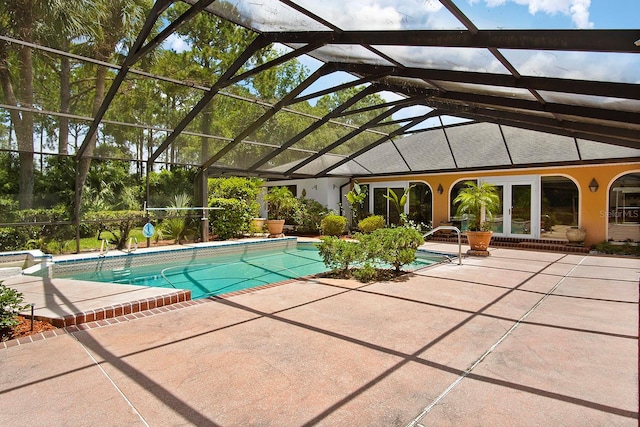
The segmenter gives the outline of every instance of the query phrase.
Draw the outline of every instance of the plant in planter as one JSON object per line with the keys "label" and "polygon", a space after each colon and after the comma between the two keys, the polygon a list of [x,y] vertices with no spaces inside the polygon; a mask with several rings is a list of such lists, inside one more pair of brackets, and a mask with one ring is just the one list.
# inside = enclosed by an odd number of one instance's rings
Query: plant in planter
{"label": "plant in planter", "polygon": [[489,245],[493,232],[488,221],[490,221],[500,208],[500,199],[496,186],[488,183],[484,183],[477,184],[471,180],[465,183],[466,187],[462,189],[454,200],[454,204],[458,204],[457,215],[469,215],[471,218],[466,234],[472,251],[486,251]]}
{"label": "plant in planter", "polygon": [[268,218],[266,222],[270,237],[281,236],[285,222],[285,217],[295,214],[295,212],[298,206],[298,201],[287,187],[271,187],[264,197],[264,199],[268,207]]}

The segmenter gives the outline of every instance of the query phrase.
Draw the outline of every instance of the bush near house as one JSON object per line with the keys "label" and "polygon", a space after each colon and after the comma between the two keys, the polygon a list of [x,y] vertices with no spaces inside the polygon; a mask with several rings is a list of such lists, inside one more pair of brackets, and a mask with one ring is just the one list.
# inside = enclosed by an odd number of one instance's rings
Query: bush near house
{"label": "bush near house", "polygon": [[227,178],[211,178],[208,182],[208,189],[209,195],[208,206],[221,208],[217,210],[209,210],[209,220],[212,233],[222,240],[237,237],[250,232],[252,219],[258,216],[260,206],[257,199],[262,190],[263,180],[255,178],[229,177]]}
{"label": "bush near house", "polygon": [[385,227],[385,220],[383,216],[379,215],[373,215],[358,221],[358,228],[364,233],[370,233],[378,229]]}
{"label": "bush near house", "polygon": [[221,208],[218,210],[210,210],[209,215],[210,226],[213,234],[217,235],[218,239],[224,240],[241,236],[244,233],[249,233],[251,230],[251,221],[256,215],[255,209],[245,201],[231,198],[214,198],[209,199],[209,206]]}
{"label": "bush near house", "polygon": [[614,244],[604,241],[593,246],[593,250],[599,253],[617,255],[623,255],[640,256],[640,245],[634,245],[630,242],[626,242],[622,244]]}
{"label": "bush near house", "polygon": [[315,200],[302,197],[299,200],[299,212],[295,232],[301,234],[316,234],[320,232],[321,228],[321,221],[331,212],[324,206]]}
{"label": "bush near house", "polygon": [[329,214],[322,219],[321,224],[322,234],[329,236],[339,236],[344,233],[347,222],[347,218],[336,214]]}

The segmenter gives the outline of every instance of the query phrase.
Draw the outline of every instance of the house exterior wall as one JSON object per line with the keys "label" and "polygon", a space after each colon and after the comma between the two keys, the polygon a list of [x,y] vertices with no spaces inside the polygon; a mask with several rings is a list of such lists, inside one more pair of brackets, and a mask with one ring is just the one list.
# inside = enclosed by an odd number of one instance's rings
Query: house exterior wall
{"label": "house exterior wall", "polygon": [[[340,203],[344,204],[346,202],[339,192],[342,186],[343,192],[349,191],[349,179],[341,178],[319,178],[315,179],[300,179],[277,181],[270,181],[265,184],[265,187],[297,185],[297,193],[293,196],[301,197],[304,189],[306,198],[316,200],[327,208],[336,212],[340,212]],[[261,216],[266,218],[267,214],[266,207],[261,199]]]}
{"label": "house exterior wall", "polygon": [[[640,162],[614,164],[570,166],[542,168],[533,168],[509,170],[486,170],[474,172],[406,175],[394,177],[359,178],[358,183],[365,184],[378,182],[413,181],[421,181],[427,183],[433,190],[433,224],[437,224],[441,221],[447,221],[453,213],[449,212],[449,199],[451,190],[454,184],[460,180],[475,179],[489,177],[503,177],[529,175],[547,176],[556,175],[567,177],[576,183],[579,193],[579,226],[587,229],[586,245],[592,245],[608,239],[608,198],[610,185],[620,176],[629,173],[640,172]],[[600,186],[596,192],[591,192],[588,185],[594,177]],[[444,190],[442,194],[438,194],[436,190],[440,184]]]}
{"label": "house exterior wall", "polygon": [[[356,178],[360,184],[403,182],[402,187],[407,182],[419,181],[424,182],[431,187],[433,196],[433,224],[438,224],[442,221],[446,221],[456,213],[449,212],[451,189],[459,181],[491,177],[550,176],[561,176],[569,178],[576,184],[579,194],[579,226],[587,230],[585,245],[592,245],[609,239],[608,228],[609,190],[614,181],[621,176],[631,173],[640,173],[640,162],[610,164],[518,169],[510,170],[486,170],[474,172],[460,172],[377,177],[371,178],[366,177]],[[345,178],[319,178],[267,182],[266,186],[296,185],[299,193],[295,196],[300,197],[304,189],[308,198],[314,199],[330,209],[339,212],[342,204],[342,214],[349,216],[348,204],[344,196],[350,189],[350,181]],[[591,192],[588,186],[594,177],[600,186],[596,192]],[[436,190],[441,184],[444,192],[440,195]],[[261,215],[266,217],[266,211],[263,205]]]}

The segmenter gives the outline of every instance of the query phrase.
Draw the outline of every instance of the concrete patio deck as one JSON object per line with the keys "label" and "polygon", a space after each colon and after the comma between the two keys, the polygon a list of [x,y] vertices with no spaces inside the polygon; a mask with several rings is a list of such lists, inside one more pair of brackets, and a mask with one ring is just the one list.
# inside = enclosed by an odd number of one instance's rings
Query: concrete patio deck
{"label": "concrete patio deck", "polygon": [[[466,426],[638,425],[638,356],[640,260],[493,248],[490,258],[466,258],[463,265],[441,264],[404,277],[401,281],[372,283],[324,279],[300,280],[227,298],[194,302],[176,310],[154,311],[152,315],[84,331],[74,326],[58,336],[0,350],[0,397],[3,403],[0,425],[75,425],[324,426]],[[426,249],[455,253],[454,245],[427,243]]]}

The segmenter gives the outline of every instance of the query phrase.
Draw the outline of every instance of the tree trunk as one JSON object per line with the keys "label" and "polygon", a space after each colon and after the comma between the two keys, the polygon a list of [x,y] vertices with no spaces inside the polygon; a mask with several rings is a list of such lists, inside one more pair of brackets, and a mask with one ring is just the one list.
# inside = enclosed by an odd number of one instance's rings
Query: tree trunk
{"label": "tree trunk", "polygon": [[[77,199],[81,201],[83,188],[91,166],[91,159],[93,155],[96,144],[98,129],[89,140],[84,153],[83,157],[79,160],[77,176],[78,178],[76,187]],[[107,69],[102,66],[98,66],[96,74],[96,78],[95,93],[92,110],[92,114],[95,116],[100,108],[104,98]]]}
{"label": "tree trunk", "polygon": [[[70,62],[68,57],[62,56],[60,65],[61,69],[60,74],[60,113],[70,113],[70,108],[71,91],[70,84]],[[68,155],[69,131],[69,119],[61,115],[58,120],[59,122],[59,139],[58,154]],[[68,51],[69,49],[69,45],[68,40],[65,40],[63,50]]]}
{"label": "tree trunk", "polygon": [[[200,132],[204,135],[211,135],[213,113],[212,108],[212,104],[210,101],[202,110],[201,114],[202,118],[201,117]],[[200,162],[203,163],[207,161],[210,157],[209,152],[209,142],[210,138],[203,136],[201,138],[201,157]]]}
{"label": "tree trunk", "polygon": [[[34,197],[34,166],[33,119],[33,113],[24,110],[21,114],[20,126],[16,122],[16,133],[18,145],[20,165],[19,186],[19,203],[20,209],[29,209],[33,207]],[[17,100],[22,107],[33,108],[33,64],[31,47],[21,46],[18,49],[20,82]],[[32,42],[33,0],[19,0],[15,2],[16,13],[16,26],[19,37],[28,42]]]}

